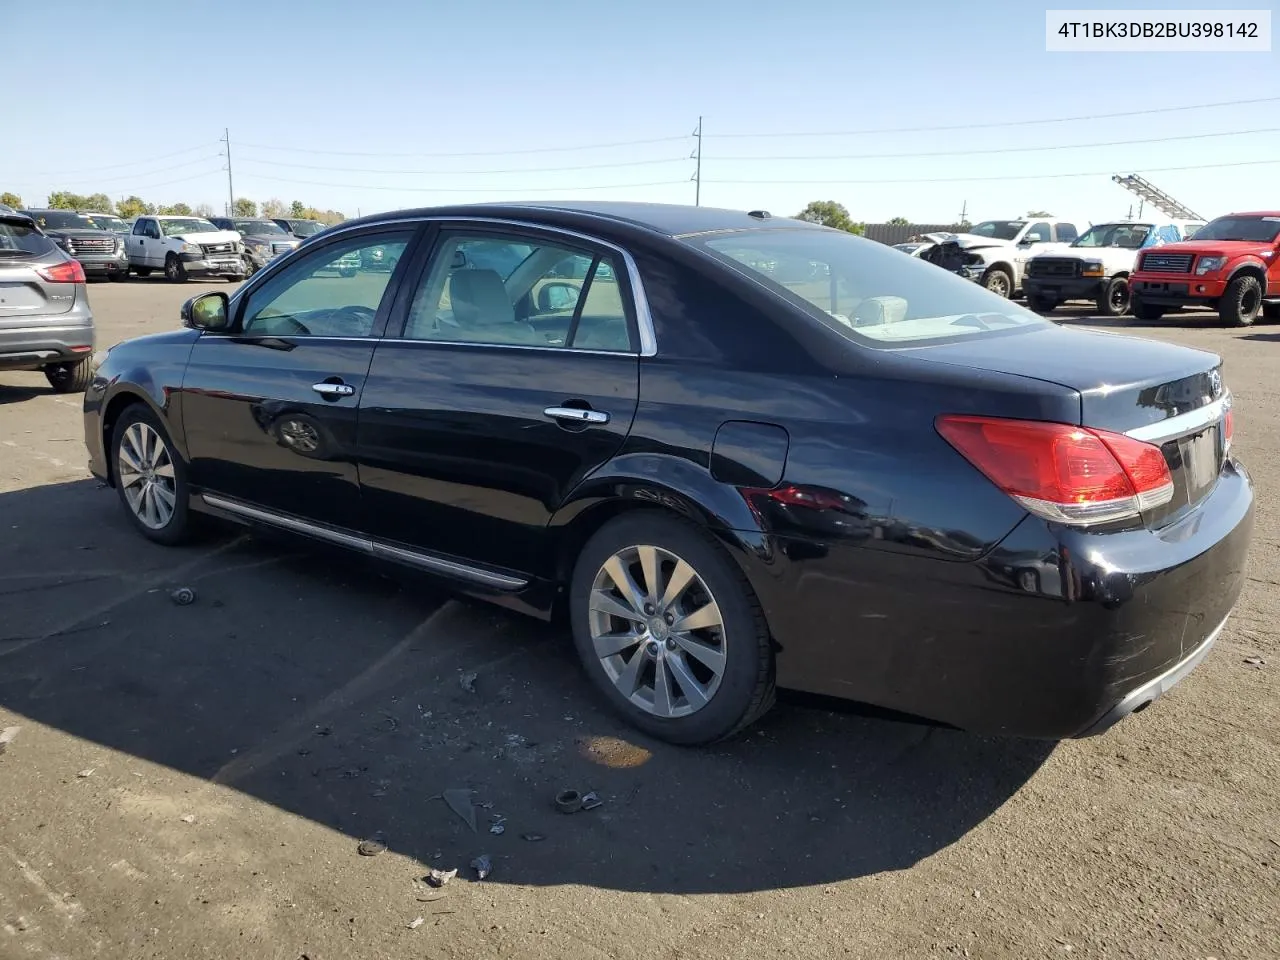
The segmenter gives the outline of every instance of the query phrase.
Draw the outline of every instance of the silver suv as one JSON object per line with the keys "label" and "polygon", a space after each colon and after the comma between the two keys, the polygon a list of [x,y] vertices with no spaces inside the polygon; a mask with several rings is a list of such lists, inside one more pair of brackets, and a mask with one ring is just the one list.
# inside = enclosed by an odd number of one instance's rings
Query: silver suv
{"label": "silver suv", "polygon": [[52,388],[59,393],[83,392],[90,382],[95,333],[93,317],[88,302],[84,269],[38,229],[32,218],[16,213],[0,213],[0,370],[43,370]]}

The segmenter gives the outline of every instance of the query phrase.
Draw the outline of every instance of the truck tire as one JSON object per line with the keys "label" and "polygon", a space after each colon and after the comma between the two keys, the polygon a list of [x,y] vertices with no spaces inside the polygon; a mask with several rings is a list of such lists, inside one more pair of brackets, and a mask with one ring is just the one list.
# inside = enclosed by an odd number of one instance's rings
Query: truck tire
{"label": "truck tire", "polygon": [[993,267],[984,274],[982,281],[982,286],[989,291],[1007,299],[1013,295],[1013,279],[1010,273],[1003,267]]}
{"label": "truck tire", "polygon": [[178,283],[185,282],[187,278],[187,274],[184,266],[176,254],[170,253],[165,258],[164,272],[166,279],[172,282]]}
{"label": "truck tire", "polygon": [[1262,285],[1255,276],[1245,274],[1236,276],[1228,284],[1219,302],[1218,310],[1220,319],[1226,326],[1250,326],[1262,311]]}
{"label": "truck tire", "polygon": [[1130,309],[1130,293],[1127,279],[1122,277],[1113,277],[1104,282],[1101,290],[1095,302],[1098,314],[1107,317],[1118,317],[1123,315]]}
{"label": "truck tire", "polygon": [[85,392],[92,379],[89,357],[78,361],[54,364],[45,367],[43,371],[48,382],[55,392],[63,394]]}
{"label": "truck tire", "polygon": [[1152,321],[1161,319],[1166,311],[1162,307],[1146,303],[1136,295],[1132,295],[1130,302],[1130,311],[1135,318],[1145,321]]}

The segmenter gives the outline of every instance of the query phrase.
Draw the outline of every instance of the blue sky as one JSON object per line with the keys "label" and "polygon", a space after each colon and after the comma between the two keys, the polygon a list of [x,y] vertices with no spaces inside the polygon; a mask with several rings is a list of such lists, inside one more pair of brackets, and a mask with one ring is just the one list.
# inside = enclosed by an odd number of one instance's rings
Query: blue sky
{"label": "blue sky", "polygon": [[[228,192],[219,137],[230,127],[236,196],[294,200],[347,213],[472,200],[602,198],[693,203],[693,130],[704,115],[702,203],[793,214],[811,200],[834,198],[861,220],[949,221],[966,205],[971,220],[1021,215],[1031,207],[1094,220],[1126,214],[1131,199],[1108,175],[1137,171],[1203,215],[1279,205],[1280,102],[1078,122],[996,127],[991,124],[1280,96],[1278,54],[1049,54],[1044,50],[1044,5],[1019,0],[967,3],[927,0],[912,3],[649,0],[644,3],[493,0],[462,2],[222,0],[205,4],[68,0],[57,4],[8,2],[4,16],[6,75],[21,82],[21,95],[0,103],[0,186],[35,206],[54,188],[223,206]],[[1086,144],[1244,131],[1239,135],[1109,147]],[[805,136],[788,134],[968,126],[981,128]],[[1274,159],[1275,164],[1199,170],[1159,169]],[[1270,8],[1266,2],[1201,3],[1191,8]],[[1130,1],[1114,7],[1168,9],[1176,4]],[[1054,179],[1015,179],[1064,172],[1096,175]]]}

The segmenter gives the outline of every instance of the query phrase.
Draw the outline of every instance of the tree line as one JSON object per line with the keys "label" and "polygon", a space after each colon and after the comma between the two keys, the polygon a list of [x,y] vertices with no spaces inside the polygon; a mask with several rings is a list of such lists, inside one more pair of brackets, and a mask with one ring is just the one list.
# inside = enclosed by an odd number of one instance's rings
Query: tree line
{"label": "tree line", "polygon": [[[68,191],[54,191],[47,197],[46,208],[111,214],[130,219],[143,215],[182,215],[208,218],[217,215],[210,204],[199,204],[192,206],[182,202],[167,204],[152,204],[133,194],[117,202],[102,193],[83,195]],[[244,218],[256,217],[308,219],[331,225],[341,222],[346,219],[342,212],[308,206],[296,199],[289,204],[275,198],[265,200],[260,204],[248,198],[241,197],[235,200],[232,216]],[[7,191],[0,194],[0,203],[21,210],[24,206],[21,196]]]}
{"label": "tree line", "polygon": [[[835,201],[812,201],[794,218],[853,233],[860,236],[865,234],[865,223],[855,221],[846,207]],[[1054,216],[1050,212],[1042,210],[1030,210],[1024,215],[1028,219],[1034,219]],[[888,225],[907,226],[911,223],[907,218],[898,216],[885,221]],[[971,225],[967,220],[957,225],[963,228]]]}

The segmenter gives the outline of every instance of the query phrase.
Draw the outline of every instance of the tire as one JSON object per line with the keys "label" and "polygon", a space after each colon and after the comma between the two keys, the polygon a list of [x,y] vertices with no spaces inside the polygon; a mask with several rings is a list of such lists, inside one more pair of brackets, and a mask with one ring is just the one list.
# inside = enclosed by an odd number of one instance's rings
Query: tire
{"label": "tire", "polygon": [[[171,439],[157,416],[143,404],[139,403],[126,408],[116,421],[110,444],[111,467],[115,480],[115,487],[126,515],[137,530],[152,541],[166,545],[178,545],[190,537],[194,527],[188,505],[189,491],[185,464],[175,450]],[[147,467],[145,459],[148,450],[140,450],[139,446],[147,446],[152,455],[154,484],[170,493],[173,502],[167,518],[163,518],[165,499],[162,494],[155,494],[156,513],[152,514],[142,501],[145,491],[138,489],[147,482],[145,476],[122,465],[121,447],[126,444],[135,464]],[[150,443],[149,436],[163,446],[163,458]],[[138,505],[133,502],[133,494],[140,494]],[[130,475],[144,477],[129,483]],[[156,517],[164,520],[159,523],[152,523]]]}
{"label": "tire", "polygon": [[[761,607],[743,573],[721,547],[702,529],[674,517],[646,511],[623,515],[607,523],[589,539],[577,559],[570,586],[569,611],[575,644],[587,673],[617,713],[635,727],[656,738],[680,745],[705,744],[728,738],[757,720],[774,704],[775,690],[773,647]],[[617,598],[623,596],[605,565],[635,570],[632,579],[646,580],[641,555],[650,548],[664,585],[680,562],[693,570],[693,577],[672,601],[667,618],[655,609],[647,623],[643,612]],[[686,642],[678,643],[668,633],[670,623],[708,608],[718,612],[718,626],[696,627],[682,633]],[[602,658],[597,652],[595,636],[619,633],[629,624],[637,639]],[[598,584],[613,600],[613,610],[630,614],[626,618],[592,608],[592,598],[599,595]],[[658,664],[666,677],[667,709],[663,709],[658,687]],[[695,646],[706,654],[705,658],[685,652]],[[720,672],[707,665],[719,659]],[[624,692],[632,674],[631,696]]]}
{"label": "tire", "polygon": [[1118,317],[1123,315],[1129,310],[1131,297],[1127,280],[1122,277],[1113,277],[1104,282],[1102,289],[1095,302],[1098,314],[1107,317]]}
{"label": "tire", "polygon": [[242,259],[245,267],[245,273],[243,279],[248,279],[254,275],[258,270],[251,258],[246,256]]}
{"label": "tire", "polygon": [[92,379],[92,372],[90,368],[90,359],[86,358],[78,361],[56,364],[44,367],[44,373],[48,382],[55,392],[62,394],[83,393],[89,385]]}
{"label": "tire", "polygon": [[166,257],[164,268],[165,278],[171,282],[178,283],[185,282],[187,278],[187,273],[185,268],[180,259],[174,254],[170,253]]}
{"label": "tire", "polygon": [[1037,296],[1028,297],[1028,304],[1033,311],[1042,314],[1050,314],[1061,304],[1057,301]]}
{"label": "tire", "polygon": [[1013,295],[1013,278],[1007,270],[1001,267],[994,267],[985,273],[982,280],[982,286],[989,291],[1007,299]]}
{"label": "tire", "polygon": [[1146,303],[1136,295],[1131,295],[1130,302],[1130,312],[1135,318],[1145,321],[1153,321],[1161,319],[1164,315],[1165,311],[1162,307]]}
{"label": "tire", "polygon": [[1229,282],[1219,302],[1218,309],[1220,319],[1224,325],[1240,327],[1251,325],[1261,313],[1263,292],[1261,283],[1256,277],[1249,275],[1238,275]]}
{"label": "tire", "polygon": [[134,267],[133,272],[140,277],[147,277],[152,273],[152,268],[146,267]]}

